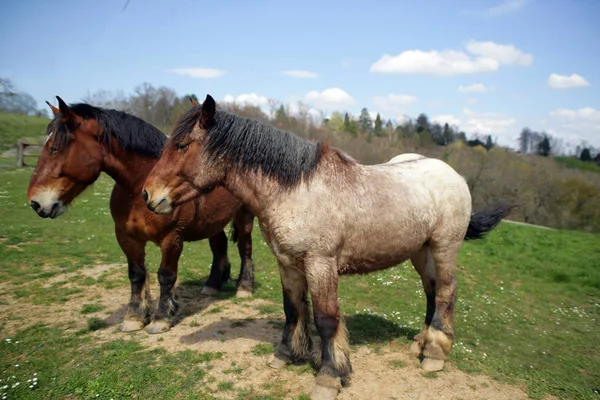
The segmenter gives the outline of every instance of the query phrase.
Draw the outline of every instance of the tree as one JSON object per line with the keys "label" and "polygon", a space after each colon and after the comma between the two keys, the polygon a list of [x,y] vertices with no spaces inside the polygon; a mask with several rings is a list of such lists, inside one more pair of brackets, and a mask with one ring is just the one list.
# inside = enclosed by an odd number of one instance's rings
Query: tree
{"label": "tree", "polygon": [[492,149],[494,145],[492,139],[491,135],[488,135],[486,141],[485,147],[488,151]]}
{"label": "tree", "polygon": [[29,115],[33,115],[38,112],[37,103],[33,97],[27,93],[21,92],[17,92],[11,81],[7,79],[0,78],[0,111],[8,113],[22,114]]}
{"label": "tree", "polygon": [[523,128],[521,132],[518,140],[519,142],[519,149],[522,154],[528,154],[531,147],[531,144],[532,132],[529,128],[525,127],[526,128]]}
{"label": "tree", "polygon": [[537,148],[537,154],[546,157],[550,155],[551,153],[551,147],[550,138],[545,134],[544,133],[542,138],[539,142]]}
{"label": "tree", "polygon": [[443,138],[443,144],[446,145],[450,144],[450,143],[454,142],[455,138],[454,132],[452,128],[450,127],[448,123],[445,123],[443,129],[443,134],[442,132]]}
{"label": "tree", "polygon": [[586,162],[591,162],[592,160],[592,158],[591,153],[589,148],[585,148],[581,151],[580,160]]}
{"label": "tree", "polygon": [[344,128],[345,122],[340,112],[336,111],[331,114],[331,116],[327,119],[326,120],[326,126],[330,129],[336,131],[342,131]]}
{"label": "tree", "polygon": [[359,117],[358,122],[358,126],[359,132],[363,133],[372,134],[373,132],[373,123],[370,115],[367,108],[363,108]]}
{"label": "tree", "polygon": [[417,117],[416,124],[416,132],[419,133],[425,130],[429,131],[430,126],[428,118],[426,114],[422,113]]}
{"label": "tree", "polygon": [[379,137],[384,136],[383,125],[379,112],[376,116],[374,130],[374,134]]}

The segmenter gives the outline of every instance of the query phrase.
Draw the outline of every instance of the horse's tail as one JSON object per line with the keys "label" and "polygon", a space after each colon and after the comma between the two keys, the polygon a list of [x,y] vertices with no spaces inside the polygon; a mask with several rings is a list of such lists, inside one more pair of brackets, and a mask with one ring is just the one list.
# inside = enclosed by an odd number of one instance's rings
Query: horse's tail
{"label": "horse's tail", "polygon": [[504,218],[509,214],[516,205],[510,205],[502,203],[494,208],[490,208],[486,210],[476,212],[472,214],[468,228],[465,236],[465,240],[477,239],[481,239],[485,237],[485,234],[494,229],[501,221]]}
{"label": "horse's tail", "polygon": [[232,222],[229,233],[231,241],[235,244],[238,240],[239,236],[238,229],[235,223],[233,222]]}

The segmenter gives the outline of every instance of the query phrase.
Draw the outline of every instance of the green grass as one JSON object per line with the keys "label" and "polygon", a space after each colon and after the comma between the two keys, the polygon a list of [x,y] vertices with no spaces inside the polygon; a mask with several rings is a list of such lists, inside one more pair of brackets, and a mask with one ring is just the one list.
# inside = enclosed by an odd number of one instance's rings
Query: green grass
{"label": "green grass", "polygon": [[0,113],[0,150],[4,150],[12,148],[16,145],[18,139],[28,140],[32,143],[42,142],[45,135],[47,126],[50,121],[48,118],[36,117],[24,115]]}
{"label": "green grass", "polygon": [[257,356],[261,356],[273,354],[274,348],[272,344],[266,344],[262,343],[253,347],[252,351],[252,355],[253,354]]}
{"label": "green grass", "polygon": [[[545,230],[509,224],[502,224],[484,240],[466,242],[461,249],[457,277],[459,289],[455,315],[456,341],[449,360],[465,372],[484,373],[498,380],[523,387],[535,399],[549,394],[569,399],[597,399],[600,379],[600,236],[581,232]],[[94,398],[97,393],[103,398],[128,398],[132,392],[142,398],[211,398],[205,367],[198,364],[227,356],[209,353],[198,355],[190,350],[178,353],[147,349],[133,341],[121,339],[102,343],[94,340],[90,330],[105,329],[92,320],[87,330],[75,332],[58,325],[29,325],[26,312],[4,316],[0,323],[0,380],[15,375],[22,384],[8,394],[10,398]],[[88,288],[97,287],[103,290],[128,287],[126,267],[113,269],[95,278],[85,279],[81,271],[99,264],[125,264],[125,258],[115,241],[108,204],[112,182],[104,175],[76,201],[66,214],[54,220],[41,219],[26,205],[26,191],[32,168],[0,169],[0,300],[7,304],[4,295],[9,294],[26,308],[28,304],[46,305],[51,311],[70,299],[83,299],[77,313],[92,314],[94,299],[84,298]],[[352,346],[365,345],[376,348],[395,343],[405,346],[422,325],[425,303],[420,281],[409,262],[390,269],[365,276],[342,277],[339,289],[340,304],[347,323]],[[256,227],[254,231],[254,257],[257,287],[255,297],[273,301],[274,306],[258,306],[260,314],[283,316],[280,280],[275,261]],[[185,246],[179,267],[180,286],[201,285],[208,275],[211,256],[207,241]],[[156,289],[156,273],[161,254],[154,244],[146,247],[151,286]],[[6,321],[24,324],[7,345]],[[258,355],[272,354],[272,344],[259,344],[251,353]],[[23,385],[36,371],[40,383],[32,391]],[[239,390],[235,395],[260,398],[256,392]],[[231,326],[251,326],[252,320],[231,321]],[[237,266],[237,248],[229,246],[230,258]],[[227,295],[236,292],[232,282],[225,284]],[[272,321],[273,329],[282,329],[281,321]],[[67,272],[70,279],[55,280]],[[247,300],[234,300],[243,307]],[[403,368],[400,363],[389,368]],[[443,380],[444,372],[435,375]]]}
{"label": "green grass", "polygon": [[600,173],[600,166],[593,162],[585,162],[573,157],[558,156],[553,158],[558,162],[565,165],[569,168],[573,169],[577,169],[589,171],[596,172]]}

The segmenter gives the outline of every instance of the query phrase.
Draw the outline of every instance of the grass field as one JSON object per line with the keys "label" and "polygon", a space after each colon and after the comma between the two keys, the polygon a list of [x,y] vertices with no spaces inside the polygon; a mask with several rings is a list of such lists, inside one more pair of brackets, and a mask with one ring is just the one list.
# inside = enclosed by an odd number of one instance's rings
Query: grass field
{"label": "grass field", "polygon": [[[114,316],[122,309],[129,289],[125,267],[110,268],[126,261],[115,241],[107,200],[113,183],[105,176],[80,197],[66,214],[55,220],[40,219],[26,204],[26,191],[32,168],[0,170],[0,348],[0,398],[88,399],[97,398],[228,398],[251,399],[308,398],[285,388],[296,380],[311,379],[314,372],[310,366],[290,366],[274,375],[287,373],[287,381],[267,377],[263,383],[246,384],[265,355],[271,353],[274,340],[253,341],[243,360],[232,358],[227,351],[241,336],[256,334],[263,317],[267,318],[261,329],[271,329],[266,337],[280,337],[283,317],[280,283],[274,259],[255,228],[254,253],[258,287],[253,300],[235,300],[233,283],[228,283],[222,295],[189,313],[164,337],[120,333]],[[456,316],[457,339],[448,366],[474,377],[484,374],[500,382],[520,388],[533,398],[597,399],[600,386],[600,236],[577,232],[545,230],[502,223],[486,240],[465,243],[461,249],[458,274],[459,289]],[[340,303],[347,320],[353,351],[370,360],[381,360],[401,380],[417,366],[405,357],[410,339],[421,327],[425,305],[420,282],[409,262],[386,271],[366,276],[342,278],[340,289]],[[180,262],[179,291],[188,300],[200,290],[212,258],[206,242],[187,243]],[[204,320],[216,321],[212,331],[218,338],[210,351],[199,351],[188,343],[205,334]],[[147,248],[153,294],[157,293],[156,271],[159,260],[159,250],[151,244]],[[450,373],[422,374],[425,380],[442,385]],[[233,245],[229,248],[235,276],[239,261]],[[183,329],[194,334],[182,335]]]}
{"label": "grass field", "polygon": [[0,113],[0,151],[9,149],[14,147],[18,139],[28,140],[33,143],[36,143],[45,136],[47,126],[50,121],[48,118],[36,117],[23,115]]}

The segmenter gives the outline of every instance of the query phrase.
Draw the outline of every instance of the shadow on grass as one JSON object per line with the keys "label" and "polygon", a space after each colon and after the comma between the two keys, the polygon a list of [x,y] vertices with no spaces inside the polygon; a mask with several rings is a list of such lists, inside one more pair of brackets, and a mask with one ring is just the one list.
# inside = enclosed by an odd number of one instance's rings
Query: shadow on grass
{"label": "shadow on grass", "polygon": [[[202,289],[207,278],[205,279],[198,279],[186,280],[178,284],[175,289],[175,296],[180,308],[174,320],[172,327],[176,326],[182,320],[187,317],[201,312],[213,303],[225,299],[235,297],[236,293],[235,281],[230,280],[222,286],[220,293],[209,296],[201,294]],[[125,316],[128,308],[128,304],[122,304],[119,308],[113,311],[109,316],[102,320],[103,324],[103,329],[119,325],[123,322]],[[158,300],[158,293],[153,293],[152,310],[155,310]]]}
{"label": "shadow on grass", "polygon": [[[198,330],[190,335],[182,336],[180,341],[188,345],[210,340],[221,340],[225,341],[240,338],[252,339],[277,345],[281,339],[283,319],[266,318],[232,319],[226,318]],[[398,339],[412,339],[419,331],[415,329],[401,326],[378,316],[366,314],[354,314],[345,318],[349,334],[350,345],[383,344]],[[312,325],[311,336],[318,336]]]}

